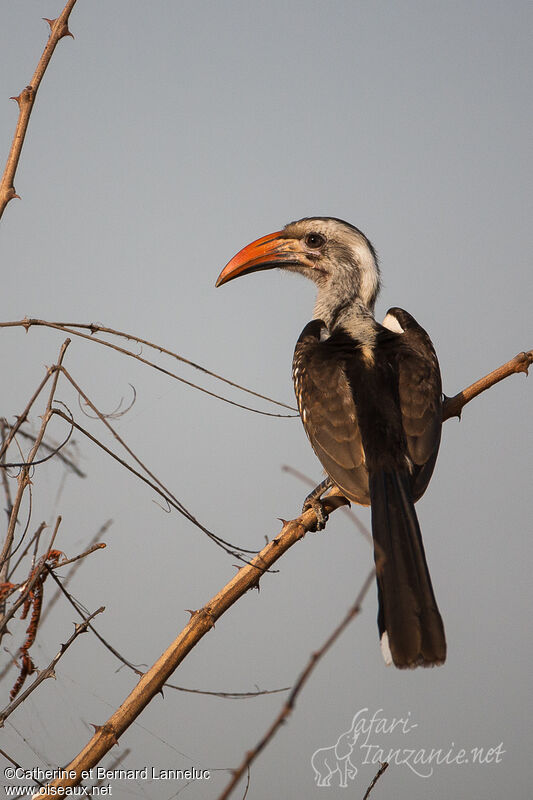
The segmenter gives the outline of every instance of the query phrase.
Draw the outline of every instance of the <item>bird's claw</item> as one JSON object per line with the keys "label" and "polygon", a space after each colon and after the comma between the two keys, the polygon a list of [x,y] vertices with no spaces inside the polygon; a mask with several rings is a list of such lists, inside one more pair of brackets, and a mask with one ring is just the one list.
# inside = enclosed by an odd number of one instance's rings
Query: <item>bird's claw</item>
{"label": "bird's claw", "polygon": [[313,532],[323,531],[326,526],[329,516],[325,509],[323,502],[317,498],[307,498],[303,506],[303,513],[309,509],[312,509],[316,517],[316,525],[312,528]]}

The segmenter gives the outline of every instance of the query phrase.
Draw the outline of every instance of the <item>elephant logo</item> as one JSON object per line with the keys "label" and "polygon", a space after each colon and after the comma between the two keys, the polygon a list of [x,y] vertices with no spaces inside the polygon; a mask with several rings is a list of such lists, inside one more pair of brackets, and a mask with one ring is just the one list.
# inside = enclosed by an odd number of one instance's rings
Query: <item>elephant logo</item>
{"label": "elephant logo", "polygon": [[339,736],[337,742],[332,746],[316,749],[311,758],[311,764],[313,768],[317,787],[330,787],[333,777],[337,774],[340,788],[347,788],[349,779],[353,780],[357,774],[357,768],[350,759],[356,742],[359,736],[356,726],[360,712],[357,712],[352,721],[350,729]]}

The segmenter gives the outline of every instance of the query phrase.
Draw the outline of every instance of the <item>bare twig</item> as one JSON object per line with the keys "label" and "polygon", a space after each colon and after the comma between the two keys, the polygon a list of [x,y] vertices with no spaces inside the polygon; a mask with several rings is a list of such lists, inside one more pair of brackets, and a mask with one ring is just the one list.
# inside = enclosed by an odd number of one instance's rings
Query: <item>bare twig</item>
{"label": "bare twig", "polygon": [[54,448],[47,444],[45,448],[45,443],[41,441],[41,446],[49,451],[48,455],[44,456],[39,459],[35,459],[30,463],[24,460],[17,462],[10,462],[2,465],[2,469],[19,468],[27,466],[36,466],[45,463],[55,457],[61,455],[61,450],[66,446],[67,446],[73,432],[73,426],[70,430],[62,443],[61,443]]}
{"label": "bare twig", "polygon": [[[86,474],[79,468],[72,458],[70,458],[63,453],[59,448],[45,441],[41,441],[41,448],[56,456],[70,469],[80,478],[87,478]],[[21,437],[30,440],[31,442],[35,442],[35,436],[29,432],[19,429],[17,434]],[[4,424],[6,430],[11,430],[12,426],[5,419],[0,421],[0,425]]]}
{"label": "bare twig", "polygon": [[187,693],[191,693],[233,700],[245,700],[261,696],[282,693],[290,690],[291,687],[284,687],[268,690],[258,690],[251,692],[239,692],[217,691],[202,690],[198,689],[183,687],[165,682],[164,687]]}
{"label": "bare twig", "polygon": [[100,542],[92,545],[82,553],[74,557],[60,561],[53,567],[55,569],[74,563],[82,559],[96,551],[105,548],[107,544]]}
{"label": "bare twig", "polygon": [[526,352],[521,352],[512,359],[500,367],[494,370],[465,389],[454,396],[445,398],[443,413],[443,422],[452,417],[460,417],[463,407],[473,399],[502,380],[513,374],[522,372],[527,375],[529,366],[533,363],[533,349]]}
{"label": "bare twig", "polygon": [[[80,557],[76,557],[73,561],[73,565],[66,575],[62,576],[60,585],[56,590],[47,603],[46,608],[43,614],[43,622],[44,622],[64,590],[66,596],[68,596],[65,588],[75,575],[81,564]],[[93,537],[89,543],[88,550],[82,556],[91,552],[94,545],[98,545],[99,541],[106,532],[112,523],[112,520],[107,520],[100,528]],[[56,577],[52,570],[49,570],[54,578]],[[79,609],[74,606],[80,615]],[[84,620],[85,616],[81,615]]]}
{"label": "bare twig", "polygon": [[13,140],[0,186],[0,219],[9,201],[18,196],[15,191],[14,180],[31,113],[40,84],[57,44],[61,38],[72,35],[68,29],[68,19],[76,0],[69,0],[58,19],[52,20],[46,19],[50,27],[50,35],[30,83],[18,96],[11,98],[17,101],[19,108],[19,115]]}
{"label": "bare twig", "polygon": [[[32,448],[28,456],[26,464],[21,470],[18,477],[18,489],[14,500],[6,537],[0,557],[0,566],[10,557],[15,527],[19,516],[20,507],[25,490],[30,484],[29,470],[42,441],[48,424],[52,416],[52,405],[63,359],[70,342],[68,338],[61,346],[57,364],[48,369],[46,378],[41,382],[40,386],[30,402],[34,400],[50,376],[52,376],[52,383],[45,412],[42,418],[41,426]],[[17,426],[15,425],[3,445],[1,452],[5,452],[6,446]]]}
{"label": "bare twig", "polygon": [[[0,465],[2,484],[6,500],[6,511],[8,520],[9,520],[12,507],[12,501],[9,483],[5,469],[5,452],[2,452],[0,459]],[[6,433],[11,427],[5,418],[0,418],[0,432],[1,446],[6,439]],[[1,576],[0,581],[1,583]]]}
{"label": "bare twig", "polygon": [[44,556],[37,567],[33,571],[29,580],[23,584],[21,596],[18,599],[3,617],[0,623],[0,636],[4,633],[8,623],[13,617],[20,606],[24,604],[27,598],[35,585],[40,579],[46,567]]}
{"label": "bare twig", "polygon": [[250,773],[250,769],[248,766],[247,771],[247,781],[244,794],[241,800],[245,800],[248,794],[250,783],[250,779],[251,775]]}
{"label": "bare twig", "polygon": [[386,762],[381,763],[378,771],[371,782],[362,800],[368,800],[370,794],[379,779],[383,774],[388,767],[390,763]]}
{"label": "bare twig", "polygon": [[205,526],[178,500],[146,466],[128,446],[73,378],[67,370],[62,368],[64,375],[119,443],[149,477],[148,478],[130,465],[102,443],[88,431],[59,409],[53,409],[53,413],[62,417],[110,456],[152,488],[170,505],[197,527],[226,552],[240,560],[245,560],[241,553],[256,553],[257,551],[240,547],[220,537]]}
{"label": "bare twig", "polygon": [[20,416],[17,417],[16,423],[12,426],[8,435],[4,440],[0,449],[0,457],[3,457],[21,426],[27,419],[28,414],[31,408],[36,401],[41,392],[48,381],[54,373],[54,368],[48,368],[44,377],[37,388]]}
{"label": "bare twig", "polygon": [[[0,623],[0,633],[3,633],[9,621],[14,615],[20,606],[25,603],[37,581],[39,581],[43,573],[47,567],[47,561],[50,556],[61,521],[61,517],[58,516],[47,551],[41,558],[37,566],[32,571],[29,579],[21,587],[17,587],[21,590],[21,596],[6,614]],[[38,529],[40,530],[44,529],[44,524]]]}
{"label": "bare twig", "polygon": [[62,644],[59,650],[50,663],[44,670],[40,671],[38,676],[32,684],[10,704],[0,712],[0,727],[3,727],[4,723],[7,718],[43,681],[50,677],[55,677],[55,667],[68,648],[81,633],[86,632],[88,625],[95,616],[103,612],[106,608],[102,606],[88,617],[84,622],[75,625],[75,629],[73,633],[66,643]]}
{"label": "bare twig", "polygon": [[61,417],[76,428],[81,433],[129,471],[149,486],[169,504],[206,534],[208,537],[229,554],[242,561],[246,559],[240,554],[244,552],[254,553],[258,551],[247,550],[236,545],[233,545],[215,534],[204,526],[181,504],[179,500],[169,493],[168,495],[155,484],[130,465],[102,443],[87,430],[73,420],[59,409],[53,409],[53,413]]}
{"label": "bare twig", "polygon": [[[19,769],[24,770],[24,768],[8,754],[2,749],[0,749],[0,755],[4,756],[12,765]],[[43,785],[41,781],[35,779],[35,783],[41,786]]]}
{"label": "bare twig", "polygon": [[47,527],[46,522],[42,521],[31,538],[24,548],[16,562],[12,567],[9,574],[10,579],[12,578],[17,568],[31,549],[32,545],[36,546],[40,538],[42,531]]}
{"label": "bare twig", "polygon": [[212,371],[207,368],[160,345],[151,342],[138,336],[120,331],[95,323],[72,323],[62,322],[54,324],[61,326],[61,329],[70,328],[74,334],[74,328],[90,330],[92,336],[97,332],[105,333],[144,345],[161,353],[169,356],[207,375],[223,382],[232,387],[245,392],[258,398],[293,411],[298,409],[285,403],[271,398],[241,385]]}
{"label": "bare twig", "polygon": [[[130,662],[115,649],[110,643],[105,640],[92,624],[89,624],[88,627],[98,640],[122,663],[135,673],[141,677],[144,673],[138,667]],[[58,587],[59,592],[63,594],[85,622],[86,618],[81,602],[80,604],[65,587],[58,576],[54,572],[50,567],[49,572]]]}
{"label": "bare twig", "polygon": [[336,628],[328,637],[320,649],[312,654],[305,668],[294,685],[284,705],[274,721],[255,747],[246,754],[242,763],[233,773],[231,780],[219,796],[217,800],[226,800],[238,783],[244,773],[255,759],[270,741],[292,711],[298,696],[317,664],[334,643],[355,616],[360,613],[362,602],[374,580],[375,570],[371,569],[353,605]]}
{"label": "bare twig", "polygon": [[44,326],[85,339],[112,349],[122,354],[135,359],[148,366],[188,386],[236,407],[263,415],[279,418],[291,418],[298,417],[298,413],[288,414],[271,413],[247,406],[220,395],[185,379],[173,372],[162,367],[138,354],[110,342],[82,332],[75,328],[87,328],[91,330],[101,330],[148,346],[164,354],[168,355],[240,390],[279,406],[286,408],[292,411],[297,411],[293,406],[280,402],[235,383],[163,347],[131,335],[100,326],[74,323],[69,324],[49,322],[44,320],[26,318],[23,320],[0,323],[0,328],[15,327],[23,327],[27,330],[32,326]]}
{"label": "bare twig", "polygon": [[[5,452],[0,457],[0,469],[2,484],[6,500],[6,512],[9,525],[9,522],[13,507],[10,487],[7,473],[4,467],[5,463]],[[5,558],[0,565],[0,585],[6,583],[9,570],[9,558]],[[0,419],[0,427],[1,445],[5,440],[7,431],[9,427],[5,419]],[[5,606],[4,599],[0,603],[0,618],[4,614]]]}

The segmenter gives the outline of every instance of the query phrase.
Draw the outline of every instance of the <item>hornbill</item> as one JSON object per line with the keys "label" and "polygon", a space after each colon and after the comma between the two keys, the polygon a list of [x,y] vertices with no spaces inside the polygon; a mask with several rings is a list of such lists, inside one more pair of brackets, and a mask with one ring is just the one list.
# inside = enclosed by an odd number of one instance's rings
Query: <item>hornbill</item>
{"label": "hornbill", "polygon": [[372,314],[381,281],[375,248],[359,229],[337,218],[317,217],[301,219],[246,246],[227,264],[216,281],[216,287],[244,274],[276,267],[302,274],[314,281],[318,289],[313,320],[305,326],[296,345],[293,362],[293,378],[301,419],[313,448],[328,476],[307,499],[304,506],[316,509],[319,529],[326,520],[319,498],[325,490],[335,484],[349,500],[371,507],[379,609],[378,624],[384,660],[401,668],[442,664],[447,654],[443,623],[435,600],[414,504],[427,488],[434,466],[440,442],[442,418],[442,391],[438,361],[429,336],[410,314],[399,308],[390,308],[381,326]]}

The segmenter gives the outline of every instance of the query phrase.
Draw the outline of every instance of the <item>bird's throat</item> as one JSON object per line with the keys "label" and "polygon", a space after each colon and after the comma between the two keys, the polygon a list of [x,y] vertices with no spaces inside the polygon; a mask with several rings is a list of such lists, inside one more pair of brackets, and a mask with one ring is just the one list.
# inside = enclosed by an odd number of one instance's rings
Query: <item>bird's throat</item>
{"label": "bird's throat", "polygon": [[323,293],[319,290],[314,310],[314,318],[322,320],[326,325],[330,334],[337,328],[342,328],[356,340],[373,344],[376,333],[376,325],[372,310],[365,305],[354,291],[352,294],[332,293],[331,289]]}

